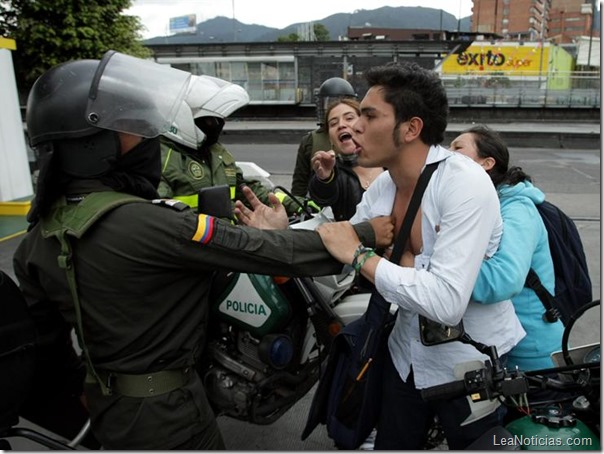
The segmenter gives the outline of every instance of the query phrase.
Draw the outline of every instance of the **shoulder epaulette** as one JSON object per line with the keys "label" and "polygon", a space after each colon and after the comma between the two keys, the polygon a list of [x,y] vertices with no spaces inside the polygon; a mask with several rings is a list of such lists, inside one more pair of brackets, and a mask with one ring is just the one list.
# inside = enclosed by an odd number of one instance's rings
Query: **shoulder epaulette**
{"label": "shoulder epaulette", "polygon": [[151,202],[156,205],[157,205],[171,208],[178,211],[183,211],[190,208],[187,204],[184,203],[174,199],[155,199]]}

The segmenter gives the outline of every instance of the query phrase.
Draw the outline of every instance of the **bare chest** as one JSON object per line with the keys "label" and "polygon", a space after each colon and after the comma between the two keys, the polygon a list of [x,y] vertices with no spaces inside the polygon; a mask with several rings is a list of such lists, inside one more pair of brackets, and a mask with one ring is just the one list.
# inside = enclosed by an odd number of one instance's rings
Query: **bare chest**
{"label": "bare chest", "polygon": [[[404,252],[415,256],[421,253],[423,241],[422,242],[421,225],[421,206],[415,217],[411,230],[410,237],[408,241]],[[395,218],[395,239],[398,235],[404,218],[407,212],[411,196],[397,193],[394,201],[392,214]]]}

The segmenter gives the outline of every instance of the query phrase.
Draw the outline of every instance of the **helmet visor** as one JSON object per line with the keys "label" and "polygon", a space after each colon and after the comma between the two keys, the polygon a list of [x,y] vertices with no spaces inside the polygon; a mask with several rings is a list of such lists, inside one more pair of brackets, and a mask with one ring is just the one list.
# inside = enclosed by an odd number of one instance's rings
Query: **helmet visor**
{"label": "helmet visor", "polygon": [[103,56],[92,83],[86,113],[86,119],[92,126],[136,135],[149,138],[157,136],[169,130],[185,96],[191,74],[168,66],[126,55],[110,50]]}
{"label": "helmet visor", "polygon": [[169,130],[162,135],[168,138],[191,149],[196,150],[203,142],[205,138],[205,134],[195,125],[190,106],[186,102],[182,101],[176,117]]}

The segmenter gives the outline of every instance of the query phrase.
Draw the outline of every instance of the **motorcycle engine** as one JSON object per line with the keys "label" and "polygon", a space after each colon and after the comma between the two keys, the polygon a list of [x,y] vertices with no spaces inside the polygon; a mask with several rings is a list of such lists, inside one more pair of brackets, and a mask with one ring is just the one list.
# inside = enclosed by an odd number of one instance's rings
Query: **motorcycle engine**
{"label": "motorcycle engine", "polygon": [[271,424],[312,387],[318,376],[318,360],[300,362],[301,347],[309,327],[308,317],[304,307],[290,303],[292,295],[286,295],[269,276],[231,273],[224,289],[218,298],[213,298],[212,317],[217,323],[210,326],[209,339],[205,355],[202,374],[207,395],[217,414],[223,414],[258,424]]}

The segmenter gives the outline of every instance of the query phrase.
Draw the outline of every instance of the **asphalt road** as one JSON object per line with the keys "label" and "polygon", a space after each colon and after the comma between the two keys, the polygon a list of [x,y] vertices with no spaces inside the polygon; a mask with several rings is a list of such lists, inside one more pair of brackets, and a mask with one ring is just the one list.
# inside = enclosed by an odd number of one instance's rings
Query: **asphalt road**
{"label": "asphalt road", "polygon": [[[600,150],[588,149],[511,148],[512,165],[519,165],[533,177],[534,181],[547,195],[547,199],[556,204],[574,219],[582,237],[592,280],[594,299],[599,299],[601,280],[601,229],[600,224],[601,202],[601,183]],[[300,434],[305,423],[312,395],[312,390],[277,422],[268,426],[256,426],[224,417],[218,419],[228,450],[274,450],[281,451],[310,450],[314,451],[333,450],[334,448],[323,427],[318,427],[304,443],[300,439]],[[237,160],[254,162],[271,173],[271,181],[289,189],[297,151],[297,144],[229,144],[229,148]],[[586,323],[581,326],[579,334],[571,339],[574,345],[599,341],[601,335],[600,310],[590,312]],[[19,241],[20,237],[0,242],[0,268],[12,274],[12,254]],[[22,440],[12,440],[14,450],[41,450],[38,445]]]}

